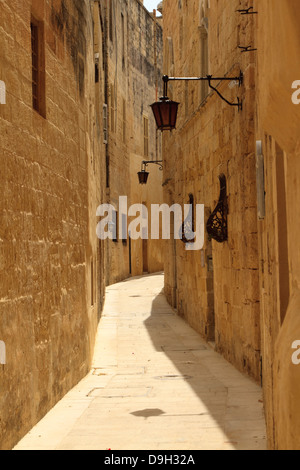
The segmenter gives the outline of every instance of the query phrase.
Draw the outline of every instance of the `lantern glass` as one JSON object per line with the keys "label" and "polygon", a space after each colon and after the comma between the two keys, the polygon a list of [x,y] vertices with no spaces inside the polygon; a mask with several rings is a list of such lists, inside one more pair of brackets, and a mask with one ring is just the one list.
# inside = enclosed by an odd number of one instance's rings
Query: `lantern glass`
{"label": "lantern glass", "polygon": [[177,115],[179,103],[163,98],[162,100],[151,105],[158,129],[162,131],[167,130],[172,130],[176,128]]}
{"label": "lantern glass", "polygon": [[143,185],[146,184],[147,184],[149,173],[144,170],[140,172],[138,172],[139,183]]}

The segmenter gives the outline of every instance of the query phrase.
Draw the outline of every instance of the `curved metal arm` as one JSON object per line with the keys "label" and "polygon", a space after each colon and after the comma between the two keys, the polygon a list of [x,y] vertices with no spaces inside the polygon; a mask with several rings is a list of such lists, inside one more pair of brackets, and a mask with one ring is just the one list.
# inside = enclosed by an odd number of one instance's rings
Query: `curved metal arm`
{"label": "curved metal arm", "polygon": [[146,170],[147,166],[150,164],[155,164],[159,166],[159,170],[162,171],[163,169],[163,161],[143,161],[142,164],[142,171]]}
{"label": "curved metal arm", "polygon": [[221,94],[218,90],[218,89],[213,86],[212,87],[211,80],[212,76],[208,76],[208,81],[209,87],[217,93],[219,97],[229,105],[238,107],[239,112],[241,109],[242,111],[242,103],[239,98],[237,98],[238,102],[236,103],[229,102],[225,97],[221,95]]}
{"label": "curved metal arm", "polygon": [[163,75],[164,89],[164,95],[163,99],[167,99],[168,82],[171,81],[208,81],[209,87],[217,93],[221,99],[229,105],[238,107],[238,111],[242,110],[242,101],[238,98],[238,103],[232,103],[222,96],[218,89],[212,85],[212,81],[218,81],[216,82],[227,81],[237,81],[240,87],[243,83],[243,74],[241,70],[239,77],[213,77],[212,75],[208,75],[205,77],[170,77],[167,75]]}

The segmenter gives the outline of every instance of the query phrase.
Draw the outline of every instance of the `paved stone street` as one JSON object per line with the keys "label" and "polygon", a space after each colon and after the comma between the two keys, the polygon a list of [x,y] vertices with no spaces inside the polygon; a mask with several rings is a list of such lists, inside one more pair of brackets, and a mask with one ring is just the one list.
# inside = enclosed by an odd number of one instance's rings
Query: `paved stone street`
{"label": "paved stone street", "polygon": [[163,274],[158,274],[129,280],[107,288],[105,309],[99,327],[93,365],[90,374],[75,387],[14,449],[21,450],[56,450],[202,450],[266,449],[266,442],[261,389],[248,378],[242,375],[211,348],[181,318],[177,317],[167,303],[163,293]]}

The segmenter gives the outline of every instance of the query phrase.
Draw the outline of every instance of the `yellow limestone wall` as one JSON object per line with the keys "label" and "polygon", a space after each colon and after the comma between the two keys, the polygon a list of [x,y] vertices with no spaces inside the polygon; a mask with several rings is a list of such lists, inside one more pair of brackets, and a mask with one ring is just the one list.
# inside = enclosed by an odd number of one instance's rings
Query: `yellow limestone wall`
{"label": "yellow limestone wall", "polygon": [[[168,182],[164,188],[165,201],[169,203],[189,203],[189,194],[193,194],[195,203],[205,205],[205,223],[216,206],[220,195],[219,175],[223,173],[227,177],[228,215],[228,241],[219,245],[215,240],[210,241],[206,233],[203,251],[187,252],[181,240],[169,244],[165,255],[165,288],[169,301],[188,322],[207,339],[215,341],[216,349],[238,368],[260,381],[260,306],[256,190],[256,173],[254,127],[255,109],[255,66],[256,56],[252,53],[245,54],[237,47],[253,44],[256,17],[252,16],[242,16],[236,12],[241,6],[250,6],[251,2],[214,0],[201,2],[194,0],[178,2],[164,0],[163,13],[165,73],[171,76],[184,77],[198,77],[209,73],[216,77],[237,77],[242,70],[245,82],[242,87],[228,87],[228,82],[219,83],[218,90],[231,102],[237,102],[237,97],[243,100],[243,111],[239,113],[236,107],[231,107],[220,99],[215,92],[203,94],[202,82],[170,82],[169,96],[180,103],[177,129],[170,134],[165,132],[163,148],[165,163],[164,179]],[[203,38],[208,31],[208,52],[204,51]],[[205,71],[205,54],[208,54],[208,66]]]}
{"label": "yellow limestone wall", "polygon": [[[217,350],[240,369],[254,377],[263,387],[269,447],[277,449],[300,449],[300,419],[299,397],[300,366],[292,361],[294,341],[300,341],[299,320],[299,281],[300,277],[298,208],[299,204],[299,137],[300,107],[292,102],[292,84],[300,79],[298,63],[300,45],[299,24],[299,6],[297,0],[229,1],[222,0],[178,2],[163,0],[165,73],[176,76],[198,76],[203,74],[205,57],[203,37],[208,33],[208,65],[206,73],[222,76],[243,71],[245,79],[241,90],[220,85],[219,90],[232,102],[238,96],[243,99],[243,110],[240,114],[223,103],[212,93],[203,102],[203,90],[198,83],[174,83],[170,88],[170,96],[181,103],[177,128],[171,135],[164,135],[165,178],[169,179],[164,195],[166,201],[185,203],[192,192],[197,202],[205,204],[207,218],[218,201],[218,175],[223,172],[227,178],[228,194],[228,241],[220,245],[207,239],[202,253],[186,253],[180,241],[168,245],[165,258],[166,292],[169,300],[188,321],[196,329],[208,339],[215,340]],[[261,147],[264,160],[263,179],[256,181],[256,150]],[[265,203],[265,215],[258,217],[257,188],[263,191]],[[241,15],[235,10],[252,7],[257,15]],[[257,51],[243,52],[237,46],[250,46]],[[208,256],[212,256],[212,261],[207,262]]]}
{"label": "yellow limestone wall", "polygon": [[[0,340],[6,344],[6,364],[0,367],[0,449],[9,449],[35,425],[56,402],[88,372],[93,351],[94,339],[103,300],[104,280],[104,260],[101,256],[101,248],[96,235],[96,208],[103,200],[103,177],[105,173],[102,123],[95,107],[95,93],[103,100],[103,89],[95,87],[93,22],[94,8],[88,0],[24,0],[20,2],[0,1],[0,79],[6,83],[6,104],[0,105],[0,218],[0,266],[1,274],[0,297]],[[44,24],[45,70],[45,118],[32,109],[31,15]],[[99,32],[100,22],[99,11],[95,10],[95,26]]]}
{"label": "yellow limestone wall", "polygon": [[262,310],[262,340],[265,403],[270,447],[283,450],[288,449],[298,450],[300,446],[300,409],[299,405],[300,383],[300,366],[292,363],[293,343],[300,339],[299,308],[300,264],[298,207],[300,199],[299,189],[300,133],[299,135],[300,107],[292,102],[292,95],[295,91],[292,87],[293,82],[300,79],[298,60],[300,45],[299,23],[300,17],[298,0],[267,0],[263,2],[255,1],[255,7],[258,12],[258,27],[256,40],[258,51],[257,84],[258,88],[256,137],[263,142],[265,165],[266,218],[259,224],[260,236],[260,257],[262,261],[261,278]]}

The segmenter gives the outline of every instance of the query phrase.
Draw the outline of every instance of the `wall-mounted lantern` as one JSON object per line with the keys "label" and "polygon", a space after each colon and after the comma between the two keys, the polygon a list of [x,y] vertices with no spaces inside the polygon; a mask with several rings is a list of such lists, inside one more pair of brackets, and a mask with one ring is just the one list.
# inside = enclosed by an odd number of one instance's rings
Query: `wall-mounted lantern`
{"label": "wall-mounted lantern", "polygon": [[171,100],[166,96],[160,98],[159,102],[154,103],[151,105],[152,109],[158,129],[162,131],[167,130],[171,131],[176,128],[177,115],[178,111],[179,103],[175,102]]}
{"label": "wall-mounted lantern", "polygon": [[146,185],[148,180],[149,174],[150,173],[146,171],[148,165],[150,164],[154,164],[158,165],[160,170],[162,171],[163,169],[163,161],[143,161],[142,163],[142,167],[140,172],[138,172],[139,184],[144,185]]}
{"label": "wall-mounted lantern", "polygon": [[144,169],[142,170],[138,173],[139,183],[139,184],[143,185],[147,184],[148,179],[149,175],[149,172],[145,172],[147,171]]}
{"label": "wall-mounted lantern", "polygon": [[228,81],[241,86],[243,82],[243,74],[241,71],[239,77],[215,77],[208,75],[205,77],[175,77],[163,76],[164,88],[164,96],[160,98],[160,102],[154,102],[151,106],[156,122],[157,128],[162,131],[169,130],[171,131],[176,128],[176,123],[179,103],[173,101],[168,98],[168,81],[208,81],[209,87],[217,93],[228,105],[237,107],[240,112],[242,109],[242,102],[238,97],[236,103],[232,103],[225,98],[212,84],[213,81],[217,82]]}

